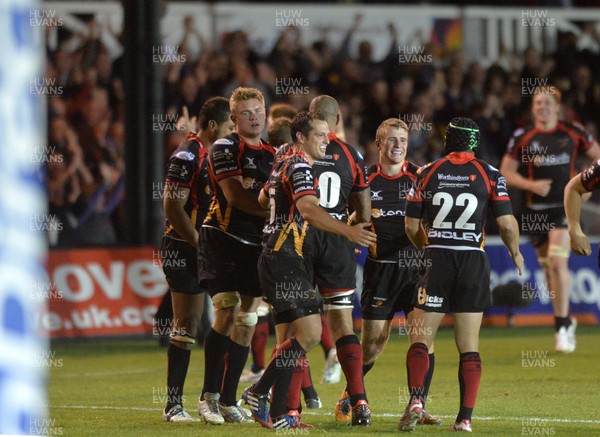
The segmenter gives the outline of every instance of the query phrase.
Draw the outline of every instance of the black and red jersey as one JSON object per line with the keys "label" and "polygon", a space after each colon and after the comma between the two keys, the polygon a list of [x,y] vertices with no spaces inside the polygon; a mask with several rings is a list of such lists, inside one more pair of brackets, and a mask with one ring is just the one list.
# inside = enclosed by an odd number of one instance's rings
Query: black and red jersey
{"label": "black and red jersey", "polygon": [[517,129],[510,140],[506,152],[514,159],[520,162],[520,167],[526,177],[533,180],[544,179],[553,179],[549,194],[545,198],[529,192],[526,193],[527,206],[548,207],[562,206],[564,189],[571,178],[576,174],[575,161],[577,156],[585,153],[592,145],[594,141],[592,137],[580,128],[573,124],[560,121],[554,129],[547,131],[543,131],[533,126]]}
{"label": "black and red jersey", "polygon": [[407,198],[406,216],[423,220],[426,236],[426,246],[430,248],[443,248],[461,250],[483,250],[485,242],[484,226],[489,206],[495,217],[512,214],[512,208],[506,188],[506,180],[496,168],[477,158],[472,153],[454,152],[419,169],[415,181]]}
{"label": "black and red jersey", "polygon": [[257,198],[268,179],[274,159],[275,151],[271,146],[261,140],[260,145],[251,145],[246,143],[236,132],[214,142],[210,152],[208,162],[208,171],[213,195],[209,210],[203,225],[221,230],[245,243],[260,245],[264,218],[248,214],[236,208],[229,204],[218,182],[228,177],[241,176],[244,189],[248,190]]}
{"label": "black and red jersey", "polygon": [[311,167],[303,153],[290,153],[283,155],[277,160],[272,170],[265,192],[269,197],[270,209],[270,216],[264,228],[263,246],[276,252],[294,253],[299,256],[303,256],[306,235],[312,228],[303,218],[296,206],[296,200],[307,195],[317,196],[315,182]]}
{"label": "black and red jersey", "polygon": [[374,165],[368,169],[368,181],[371,194],[371,222],[377,237],[377,243],[369,248],[369,253],[372,258],[381,259],[397,259],[398,251],[412,244],[405,232],[405,205],[407,196],[413,184],[418,167],[412,163],[405,161],[399,173],[393,176],[386,175],[379,164]]}
{"label": "black and red jersey", "polygon": [[320,205],[331,215],[338,220],[346,221],[348,217],[348,204],[351,192],[356,191],[361,191],[368,188],[364,158],[351,146],[331,132],[328,136],[330,142],[326,149],[326,155],[321,159],[314,162],[313,167],[313,172],[317,181],[320,201]]}
{"label": "black and red jersey", "polygon": [[588,168],[581,173],[580,178],[582,184],[584,188],[588,191],[594,191],[600,189],[600,160],[597,160]]}
{"label": "black and red jersey", "polygon": [[[195,133],[189,133],[186,139],[172,154],[167,164],[166,185],[171,187],[170,196],[178,196],[177,188],[186,188],[190,189],[184,209],[190,218],[196,229],[199,230],[208,211],[210,202],[213,194],[210,185],[207,167],[207,160],[208,152],[201,140]],[[184,241],[166,219],[166,228],[165,235],[175,239]]]}

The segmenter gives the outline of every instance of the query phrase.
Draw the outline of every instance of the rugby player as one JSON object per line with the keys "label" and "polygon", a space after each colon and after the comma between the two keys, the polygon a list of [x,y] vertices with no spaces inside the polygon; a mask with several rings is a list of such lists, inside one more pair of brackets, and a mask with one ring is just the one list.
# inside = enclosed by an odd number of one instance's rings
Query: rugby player
{"label": "rugby player", "polygon": [[167,404],[163,414],[163,419],[170,422],[195,421],[183,408],[183,389],[189,365],[192,346],[195,342],[195,335],[204,305],[204,290],[200,288],[197,277],[196,248],[201,225],[207,213],[212,193],[211,194],[206,162],[208,152],[214,141],[233,132],[234,125],[230,118],[229,101],[222,97],[215,97],[206,101],[200,110],[198,121],[201,130],[199,134],[191,132],[182,144],[172,153],[167,165],[167,173],[163,201],[167,227],[161,245],[161,255],[163,259],[163,268],[170,291],[174,315],[168,350],[168,368],[167,383],[168,393]]}
{"label": "rugby player", "polygon": [[[257,267],[263,224],[269,213],[258,204],[258,195],[269,177],[275,150],[261,139],[266,117],[264,98],[258,89],[241,87],[234,90],[229,100],[232,120],[236,126],[236,132],[215,142],[209,154],[208,167],[213,196],[208,213],[202,227],[198,249],[199,278],[212,298],[215,315],[215,320],[205,339],[205,369],[204,384],[198,406],[199,412],[207,423],[220,424],[224,422],[245,422],[251,420],[246,410],[236,405],[238,383],[248,357],[249,347],[258,318],[257,309],[263,297],[258,277]],[[220,369],[224,362],[224,371]]]}
{"label": "rugby player", "polygon": [[[582,232],[580,221],[581,208],[583,199],[581,198],[587,193],[600,189],[600,159],[591,166],[571,179],[565,188],[564,204],[571,244],[571,248],[576,255],[582,255],[589,256],[591,253],[591,247],[588,237]],[[598,261],[598,266],[600,269],[600,250],[599,248]]]}
{"label": "rugby player", "polygon": [[[559,90],[550,86],[536,87],[532,102],[533,126],[518,129],[514,132],[502,161],[500,171],[506,178],[509,187],[514,187],[526,191],[526,211],[521,224],[523,232],[530,231],[533,235],[532,242],[535,247],[538,260],[545,273],[550,297],[552,301],[555,321],[555,349],[559,352],[570,353],[576,349],[576,320],[569,314],[570,275],[568,260],[570,253],[568,232],[563,200],[565,186],[575,174],[575,160],[579,154],[584,154],[592,160],[600,159],[600,147],[592,137],[580,128],[570,123],[559,120],[560,103],[561,95]],[[519,171],[525,171],[524,177]]]}
{"label": "rugby player", "polygon": [[460,357],[459,367],[460,409],[452,429],[458,431],[471,432],[471,419],[481,376],[481,361],[478,349],[478,338],[484,309],[491,305],[489,261],[483,249],[485,241],[484,222],[490,208],[496,220],[502,239],[509,251],[513,262],[521,275],[523,270],[523,258],[519,249],[519,230],[506,189],[506,180],[498,170],[473,155],[479,144],[480,133],[477,124],[469,118],[454,118],[446,128],[445,149],[448,155],[418,170],[416,179],[407,199],[405,225],[407,235],[418,250],[425,248],[426,269],[421,271],[413,314],[413,324],[421,328],[410,337],[411,344],[406,357],[409,390],[411,397],[398,426],[401,431],[412,431],[421,415],[425,380],[429,365],[429,353],[439,325],[446,312],[454,313],[455,340]]}
{"label": "rugby player", "polygon": [[[416,292],[419,268],[424,264],[419,252],[413,247],[404,230],[405,200],[414,180],[418,167],[405,159],[408,148],[408,127],[404,121],[396,118],[390,118],[381,123],[377,130],[375,144],[379,151],[379,163],[368,169],[368,178],[371,195],[371,221],[377,237],[377,244],[370,247],[363,274],[363,286],[361,298],[362,316],[362,330],[361,341],[363,353],[363,377],[373,368],[376,360],[383,351],[389,338],[393,317],[396,312],[403,311],[406,319],[406,332],[410,336],[419,329],[412,321],[413,298]],[[423,398],[423,409],[425,404],[434,369],[435,358],[433,344],[429,352],[429,369],[425,378]],[[424,410],[418,424],[440,425],[442,421]]]}
{"label": "rugby player", "polygon": [[[313,272],[316,267],[313,251],[318,249],[316,238],[316,229],[334,233],[352,242],[367,247],[376,241],[376,235],[364,228],[368,223],[360,223],[353,226],[334,219],[320,206],[311,166],[325,155],[328,142],[329,127],[324,115],[312,112],[301,112],[292,120],[292,136],[295,141],[292,149],[277,160],[268,183],[268,196],[264,189],[259,197],[262,205],[270,205],[270,216],[266,227],[262,253],[258,264],[260,279],[267,299],[273,308],[279,347],[259,381],[245,390],[242,397],[250,406],[255,420],[265,427],[278,429],[311,427],[300,421],[298,413],[287,411],[287,393],[295,370],[307,365],[305,353],[319,343],[321,335],[319,308],[313,283]],[[268,392],[274,384],[270,412],[267,404]]]}
{"label": "rugby player", "polygon": [[[317,231],[317,249],[314,253],[315,280],[324,302],[324,307],[331,333],[336,345],[337,358],[346,378],[350,400],[353,425],[370,425],[370,413],[362,375],[363,361],[362,347],[358,338],[354,333],[352,313],[354,302],[354,290],[356,286],[356,267],[354,245],[350,241],[332,233]],[[348,222],[348,207],[350,203],[356,214],[356,223],[370,222],[371,202],[363,157],[351,146],[337,137],[335,132],[340,120],[340,111],[336,99],[326,95],[319,95],[312,100],[309,108],[311,112],[320,112],[325,116],[329,129],[329,143],[324,157],[317,160],[313,166],[313,172],[318,183],[320,204],[333,218],[343,222]],[[335,408],[336,420],[346,421],[351,415],[346,411],[342,411],[343,406],[338,401]]]}

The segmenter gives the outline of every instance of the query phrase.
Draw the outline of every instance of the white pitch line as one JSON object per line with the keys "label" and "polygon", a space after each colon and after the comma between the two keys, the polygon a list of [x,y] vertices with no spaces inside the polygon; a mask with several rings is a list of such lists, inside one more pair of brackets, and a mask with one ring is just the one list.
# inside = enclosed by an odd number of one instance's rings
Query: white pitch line
{"label": "white pitch line", "polygon": [[[596,424],[600,424],[600,420],[570,419],[545,418],[525,417],[483,417],[475,416],[473,420],[492,421],[499,420],[522,421],[533,421],[553,423],[575,423]],[[122,410],[145,411],[162,411],[162,409],[156,408],[134,407],[106,406],[65,405],[54,406],[50,405],[49,408],[64,409],[80,409],[103,410]],[[302,414],[318,416],[332,416],[333,413],[318,412],[308,411],[304,410]],[[399,418],[401,414],[383,413],[379,413],[377,414],[372,414],[372,417],[384,417]],[[452,418],[456,417],[455,415],[451,416],[445,415],[436,415],[437,417],[444,418]]]}
{"label": "white pitch line", "polygon": [[52,378],[59,377],[75,377],[82,376],[80,377],[99,376],[108,376],[125,375],[138,374],[155,373],[163,371],[162,369],[137,369],[139,370],[121,371],[92,372],[80,373],[61,373],[60,371],[56,371],[56,373],[53,373]]}

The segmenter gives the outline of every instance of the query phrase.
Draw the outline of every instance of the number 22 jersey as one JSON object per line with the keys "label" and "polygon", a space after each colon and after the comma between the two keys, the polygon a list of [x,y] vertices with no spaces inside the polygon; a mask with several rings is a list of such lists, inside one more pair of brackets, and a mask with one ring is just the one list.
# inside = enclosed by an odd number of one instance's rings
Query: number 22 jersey
{"label": "number 22 jersey", "polygon": [[483,250],[485,242],[484,227],[488,208],[490,206],[495,217],[512,214],[512,207],[506,189],[506,181],[499,171],[484,161],[476,158],[472,153],[453,152],[442,158],[419,169],[415,181],[407,198],[406,217],[422,218],[426,236],[426,248],[442,248],[458,250]]}

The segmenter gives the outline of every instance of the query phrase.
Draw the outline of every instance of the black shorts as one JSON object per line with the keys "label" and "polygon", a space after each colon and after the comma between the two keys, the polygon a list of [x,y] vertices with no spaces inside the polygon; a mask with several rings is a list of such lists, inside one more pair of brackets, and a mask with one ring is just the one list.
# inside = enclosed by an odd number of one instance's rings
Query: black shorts
{"label": "black shorts", "polygon": [[433,248],[425,250],[425,259],[429,261],[429,265],[420,276],[414,306],[429,312],[481,312],[492,304],[492,297],[490,289],[490,268],[487,256],[484,251],[474,250],[457,250]]}
{"label": "black shorts", "polygon": [[290,323],[300,318],[313,314],[318,314],[320,310],[310,270],[304,260],[296,255],[282,252],[274,252],[269,249],[264,249],[259,258],[258,268],[261,285],[264,291],[265,301],[272,305],[273,313],[276,324],[283,323]]}
{"label": "black shorts", "polygon": [[564,207],[554,207],[556,208],[537,209],[525,208],[521,215],[520,228],[521,235],[529,235],[532,243],[536,248],[540,248],[548,242],[548,234],[551,230],[558,229],[565,229],[568,227]]}
{"label": "black shorts", "polygon": [[201,231],[197,253],[198,265],[198,274],[201,287],[207,290],[211,297],[222,292],[238,292],[242,295],[253,297],[262,297],[262,290],[259,282],[257,265],[261,247],[243,243],[231,236],[219,230],[213,228],[203,227]]}
{"label": "black shorts", "polygon": [[356,288],[356,265],[355,248],[354,244],[344,237],[329,232],[317,231],[313,235],[314,243],[311,255],[307,256],[307,261],[313,266],[316,284],[319,288],[319,293],[325,297],[335,292],[353,290]]}
{"label": "black shorts", "polygon": [[206,290],[200,289],[197,272],[196,251],[194,247],[186,242],[177,240],[164,236],[162,240],[160,254],[164,273],[171,292],[175,292],[193,295],[198,295]]}
{"label": "black shorts", "polygon": [[419,276],[418,268],[403,268],[398,261],[393,262],[377,262],[367,258],[364,268],[363,277],[363,288],[361,298],[362,318],[368,320],[392,320],[396,312],[403,311],[405,315],[412,311],[413,303],[416,293],[416,287]]}

